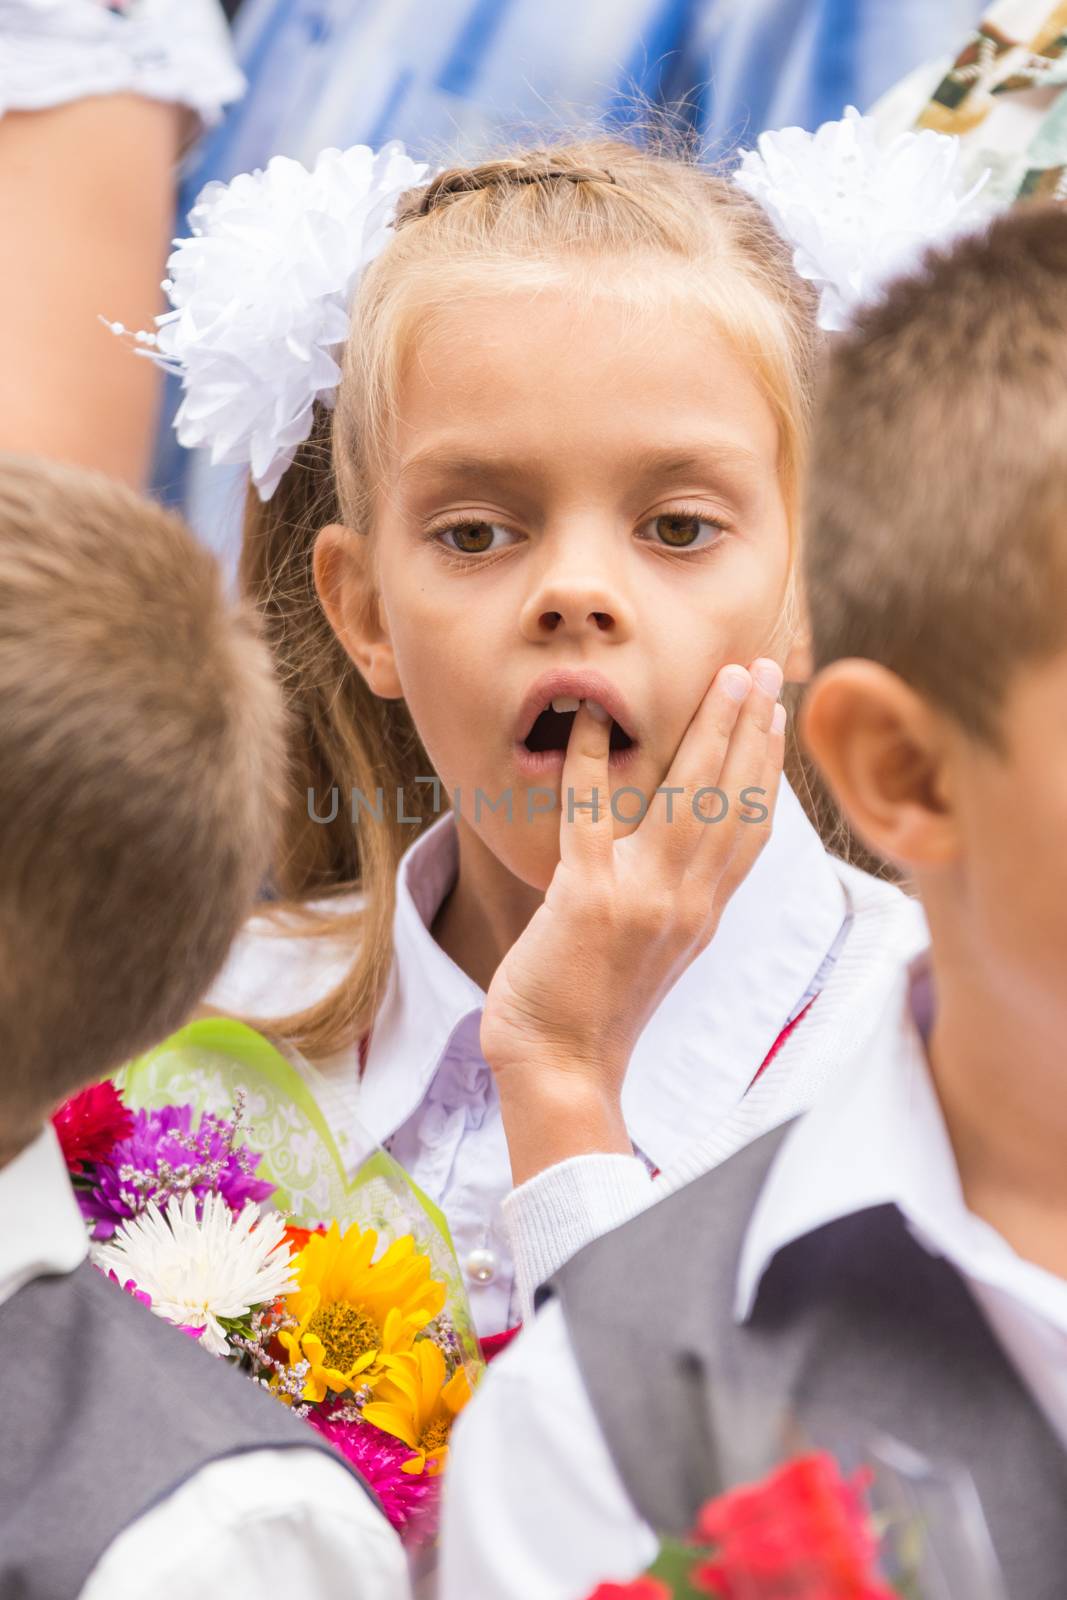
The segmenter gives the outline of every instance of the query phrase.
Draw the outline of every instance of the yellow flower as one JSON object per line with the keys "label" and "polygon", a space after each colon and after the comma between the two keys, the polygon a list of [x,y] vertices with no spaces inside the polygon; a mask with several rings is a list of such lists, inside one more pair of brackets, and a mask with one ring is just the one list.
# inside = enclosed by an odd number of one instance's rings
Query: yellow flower
{"label": "yellow flower", "polygon": [[328,1390],[336,1394],[378,1381],[384,1358],[410,1349],[417,1333],[442,1311],[446,1295],[445,1285],[431,1278],[429,1257],[417,1250],[411,1234],[396,1240],[376,1263],[377,1232],[353,1225],[342,1235],[335,1221],[325,1235],[313,1234],[292,1265],[299,1289],[285,1299],[286,1311],[297,1320],[298,1328],[278,1334],[292,1366],[305,1360],[311,1364],[301,1398],[308,1402],[322,1402]]}
{"label": "yellow flower", "polygon": [[471,1398],[470,1383],[462,1366],[445,1382],[446,1367],[443,1353],[430,1338],[419,1339],[409,1352],[383,1357],[384,1374],[376,1385],[374,1399],[363,1407],[363,1420],[401,1440],[419,1454],[401,1466],[405,1473],[420,1474],[427,1465],[430,1476],[442,1472],[447,1456],[449,1435],[454,1418]]}

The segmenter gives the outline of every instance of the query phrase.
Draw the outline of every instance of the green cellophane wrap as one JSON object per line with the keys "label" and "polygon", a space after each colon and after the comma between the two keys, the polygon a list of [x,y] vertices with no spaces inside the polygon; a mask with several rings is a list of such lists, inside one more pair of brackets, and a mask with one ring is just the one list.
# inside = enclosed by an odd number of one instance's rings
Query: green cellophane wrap
{"label": "green cellophane wrap", "polygon": [[461,1273],[445,1217],[391,1156],[360,1128],[345,1130],[357,1153],[347,1167],[316,1098],[317,1071],[302,1058],[299,1069],[259,1032],[236,1020],[212,1017],[194,1021],[124,1068],[118,1077],[126,1104],[134,1111],[188,1103],[196,1113],[232,1118],[237,1098],[244,1097],[244,1118],[239,1142],[263,1154],[255,1174],[277,1186],[269,1204],[295,1225],[309,1229],[335,1220],[343,1231],[354,1222],[379,1234],[379,1254],[394,1240],[410,1232],[431,1261],[434,1277],[447,1285],[446,1313],[458,1337],[462,1360],[473,1385],[484,1366]]}

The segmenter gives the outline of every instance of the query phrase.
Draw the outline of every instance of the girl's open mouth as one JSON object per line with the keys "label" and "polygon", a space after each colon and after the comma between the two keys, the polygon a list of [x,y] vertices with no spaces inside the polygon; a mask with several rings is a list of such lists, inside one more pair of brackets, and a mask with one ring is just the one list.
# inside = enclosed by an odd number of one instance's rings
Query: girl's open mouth
{"label": "girl's open mouth", "polygon": [[[517,743],[520,768],[532,775],[542,775],[561,771],[579,703],[575,697],[560,696],[550,703],[537,715],[524,739]],[[637,743],[620,723],[613,718],[610,733],[610,766],[613,771],[629,765],[636,755]]]}

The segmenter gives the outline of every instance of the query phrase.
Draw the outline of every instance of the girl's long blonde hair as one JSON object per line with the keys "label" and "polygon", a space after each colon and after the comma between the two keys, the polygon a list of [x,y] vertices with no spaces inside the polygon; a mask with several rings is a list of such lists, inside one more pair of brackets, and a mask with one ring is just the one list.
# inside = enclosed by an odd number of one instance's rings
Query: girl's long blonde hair
{"label": "girl's long blonde hair", "polygon": [[[383,997],[391,963],[396,871],[401,855],[432,815],[433,790],[415,781],[432,771],[404,701],[382,701],[371,693],[332,632],[315,592],[311,559],[319,529],[334,521],[368,532],[402,365],[418,328],[436,307],[487,292],[560,283],[594,294],[605,286],[625,304],[679,290],[705,305],[716,326],[749,364],[779,424],[783,489],[795,532],[798,485],[808,438],[817,346],[813,295],[792,269],[790,254],[757,204],[686,152],[663,153],[604,137],[527,151],[444,173],[403,198],[391,242],[363,278],[353,309],[351,335],[334,413],[318,407],[312,431],[269,503],[248,496],[241,567],[242,586],[262,612],[295,728],[290,800],[274,882],[283,903],[308,933],[352,938],[357,953],[340,987],[307,1010],[270,1023],[269,1028],[314,1058],[330,1054],[369,1030]],[[842,845],[840,822],[804,766],[794,741],[789,772],[830,846]],[[383,790],[382,818],[357,826],[350,813],[351,794],[373,795]],[[358,911],[317,910],[308,902],[362,889]],[[312,819],[309,792],[327,813],[338,790],[336,817],[329,823]],[[416,824],[398,821],[397,794]]]}

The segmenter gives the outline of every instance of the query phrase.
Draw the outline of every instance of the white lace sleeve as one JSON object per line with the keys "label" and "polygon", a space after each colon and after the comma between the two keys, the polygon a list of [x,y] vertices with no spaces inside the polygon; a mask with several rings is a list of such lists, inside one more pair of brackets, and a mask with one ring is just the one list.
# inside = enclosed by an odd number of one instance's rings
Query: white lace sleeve
{"label": "white lace sleeve", "polygon": [[218,0],[0,0],[0,114],[10,110],[38,110],[87,97],[128,92],[188,106],[207,124],[217,120],[224,106],[242,95],[246,83],[235,61],[228,25]]}

